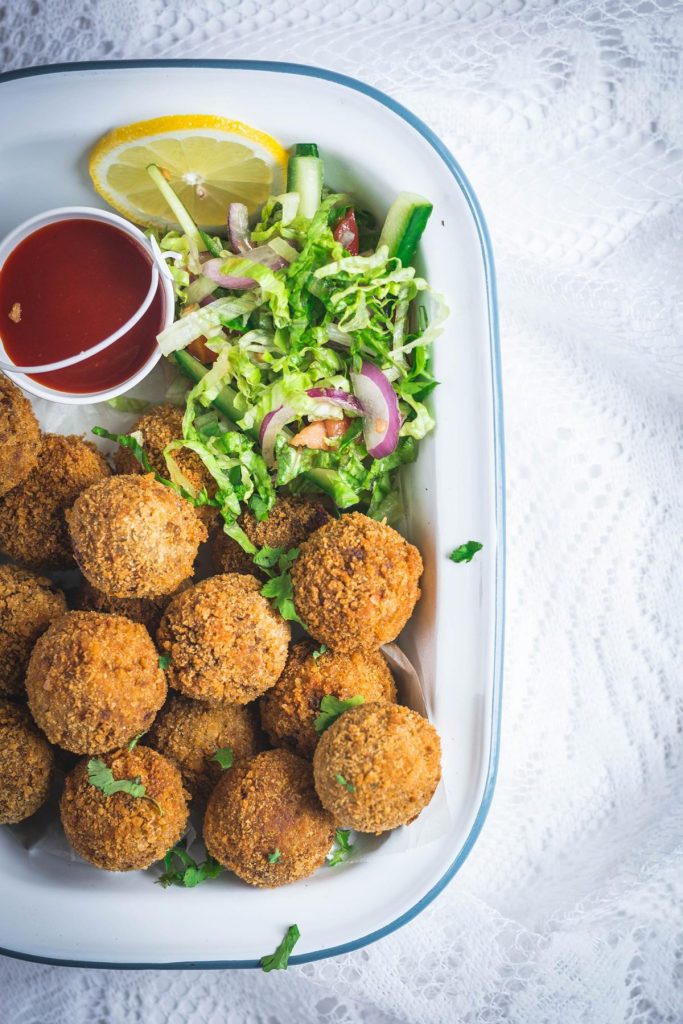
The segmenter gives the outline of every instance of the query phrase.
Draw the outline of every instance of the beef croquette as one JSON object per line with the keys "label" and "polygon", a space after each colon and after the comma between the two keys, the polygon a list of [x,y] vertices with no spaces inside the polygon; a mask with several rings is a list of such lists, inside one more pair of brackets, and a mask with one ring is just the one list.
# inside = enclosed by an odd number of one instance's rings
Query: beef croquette
{"label": "beef croquette", "polygon": [[155,646],[145,628],[122,617],[91,612],[73,611],[57,619],[37,641],[30,659],[26,681],[29,704],[33,716],[50,741],[74,753],[99,753],[113,750],[149,728],[167,693],[166,681]]}
{"label": "beef croquette", "polygon": [[270,750],[225,772],[210,797],[205,817],[203,836],[208,852],[224,866],[250,884],[265,887],[284,885],[309,876],[322,865],[332,845],[334,834],[334,819],[321,805],[315,791],[310,764],[287,750]]}
{"label": "beef croquette", "polygon": [[22,482],[37,465],[40,446],[40,429],[30,401],[10,379],[0,372],[0,497]]}
{"label": "beef croquette", "polygon": [[192,572],[199,545],[207,536],[206,528],[194,513],[192,505],[170,488],[159,483],[150,475],[112,477],[91,487],[80,496],[67,516],[76,561],[88,581],[99,590],[114,597],[137,598],[156,597],[173,592]]}
{"label": "beef croquette", "polygon": [[[163,404],[154,408],[140,417],[130,431],[141,435],[143,448],[154,471],[167,479],[170,473],[163,450],[174,441],[182,439],[183,410],[170,404]],[[186,448],[181,448],[170,453],[190,490],[197,496],[204,489],[211,498],[215,494],[217,485],[197,454]],[[114,464],[118,474],[144,474],[145,470],[129,449],[121,447],[114,456]],[[217,517],[217,510],[209,505],[195,510],[207,524]]]}
{"label": "beef croquette", "polygon": [[316,789],[322,803],[340,825],[361,831],[379,833],[412,822],[431,800],[441,775],[439,737],[433,726],[419,714],[404,706],[383,702],[362,705],[346,711],[322,734],[313,758],[313,769]]}
{"label": "beef croquette", "polygon": [[275,683],[285,665],[290,632],[287,624],[260,593],[260,583],[253,577],[226,573],[203,581],[173,598],[165,612],[157,637],[158,644],[170,657],[168,672],[169,685],[189,697],[213,703],[246,703],[261,695]]}
{"label": "beef croquette", "polygon": [[185,787],[198,804],[204,805],[222,773],[221,765],[213,759],[218,749],[231,748],[234,764],[251,757],[265,747],[255,706],[231,704],[211,705],[174,694],[169,699],[142,741],[170,759],[180,769]]}
{"label": "beef croquette", "polygon": [[[287,550],[300,545],[307,537],[330,519],[330,515],[320,501],[311,498],[284,496],[279,498],[267,518],[261,522],[248,510],[242,513],[238,521],[248,538],[257,548],[270,547],[281,547]],[[212,544],[212,552],[215,569],[221,573],[231,573],[252,574],[265,579],[253,562],[251,557],[240,545],[221,530],[216,532]]]}
{"label": "beef croquette", "polygon": [[27,569],[9,565],[0,565],[0,694],[20,694],[24,688],[24,677],[32,649],[36,641],[54,619],[66,611],[66,602],[64,596],[49,579],[40,576]]}
{"label": "beef croquette", "polygon": [[[138,622],[145,626],[152,637],[156,635],[163,614],[170,600],[173,595],[165,595],[154,598],[118,598],[106,594],[91,585],[85,580],[76,593],[75,606],[78,610],[95,611],[124,616],[134,622]],[[185,589],[189,584],[188,580],[177,589]]]}
{"label": "beef croquette", "polygon": [[110,770],[115,780],[131,780],[139,782],[145,787],[145,795],[137,798],[121,790],[109,795],[88,780],[88,759],[81,760],[67,777],[60,805],[61,819],[67,839],[76,853],[96,867],[111,871],[143,870],[162,858],[180,839],[187,823],[188,811],[180,773],[175,765],[152,749],[138,746],[131,751],[121,750],[105,755],[101,759]]}
{"label": "beef croquette", "polygon": [[85,489],[109,476],[110,471],[103,457],[94,445],[79,437],[47,434],[43,438],[36,465],[22,483],[15,487],[0,500],[0,553],[28,567],[45,570],[68,569],[75,566],[65,519],[65,512]]}
{"label": "beef croquette", "polygon": [[349,513],[323,526],[302,544],[299,558],[293,564],[291,574],[296,610],[311,635],[334,651],[372,650],[395,639],[407,622],[420,595],[418,583],[423,569],[420,553],[395,530],[360,513]]}
{"label": "beef croquette", "polygon": [[320,702],[324,696],[331,695],[343,700],[359,695],[366,701],[396,700],[396,693],[394,681],[385,659],[380,651],[341,653],[325,652],[315,659],[313,655],[319,646],[308,641],[301,641],[291,647],[284,671],[273,688],[268,691],[261,700],[261,714],[262,724],[274,746],[283,746],[304,757],[311,758],[319,738],[313,723],[320,712]]}
{"label": "beef croquette", "polygon": [[49,794],[53,775],[54,759],[51,747],[36,727],[27,710],[7,700],[0,699],[0,792],[0,825],[20,822],[33,814],[42,806]]}

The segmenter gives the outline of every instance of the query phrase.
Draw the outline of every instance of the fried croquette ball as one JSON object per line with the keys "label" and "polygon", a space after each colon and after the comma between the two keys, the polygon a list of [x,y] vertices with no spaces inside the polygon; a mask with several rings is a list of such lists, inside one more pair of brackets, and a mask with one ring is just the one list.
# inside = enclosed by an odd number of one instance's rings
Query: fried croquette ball
{"label": "fried croquette ball", "polygon": [[189,697],[212,703],[248,703],[273,686],[285,666],[290,635],[289,626],[260,593],[261,584],[253,577],[234,574],[224,574],[202,581],[174,598],[165,612],[156,638],[160,648],[170,656],[168,671],[169,685]]}
{"label": "fried croquette ball", "polygon": [[73,568],[74,560],[65,520],[65,512],[85,489],[109,476],[110,471],[103,457],[95,446],[79,437],[47,434],[43,436],[37,464],[22,483],[15,487],[0,500],[0,552],[15,561],[35,569],[49,570]]}
{"label": "fried croquette ball", "polygon": [[311,635],[334,651],[372,650],[395,639],[407,622],[420,595],[418,583],[423,568],[420,553],[395,530],[360,513],[349,513],[323,526],[302,544],[300,555],[292,566],[291,573],[296,610]]}
{"label": "fried croquette ball", "polygon": [[0,698],[0,813],[0,824],[10,824],[22,821],[37,812],[49,795],[54,769],[54,759],[52,749],[43,735],[39,732],[26,709],[7,700]]}
{"label": "fried croquette ball", "polygon": [[114,750],[149,728],[167,693],[165,676],[159,665],[158,653],[145,627],[119,616],[74,610],[57,619],[37,641],[30,659],[26,681],[29,706],[36,721],[50,741],[71,752],[92,754]]}
{"label": "fried croquette ball", "polygon": [[[145,626],[152,637],[156,635],[161,619],[166,608],[173,595],[164,595],[154,598],[121,598],[109,596],[91,585],[88,581],[84,581],[76,594],[75,605],[79,610],[94,611],[124,616],[134,622],[138,622]],[[189,586],[188,580],[179,587],[177,592]]]}
{"label": "fried croquette ball", "polygon": [[[131,431],[142,435],[142,446],[154,471],[165,478],[169,478],[169,470],[163,451],[171,442],[182,439],[183,410],[170,404],[162,404],[145,413],[135,423]],[[185,479],[197,495],[204,489],[211,498],[215,494],[217,485],[197,454],[186,448],[179,448],[170,454]],[[129,449],[121,447],[114,456],[115,470],[120,474],[144,474],[145,470]],[[207,524],[216,518],[217,510],[209,505],[194,510]]]}
{"label": "fried croquette ball", "polygon": [[[330,519],[330,515],[320,501],[302,497],[284,496],[279,498],[267,518],[261,522],[248,510],[242,513],[238,521],[248,538],[257,548],[270,547],[281,547],[287,550],[300,545],[307,537]],[[252,559],[239,544],[220,530],[214,536],[212,543],[212,555],[215,568],[219,573],[238,573],[255,575],[259,578],[266,578],[254,564]]]}
{"label": "fried croquette ball", "polygon": [[276,887],[307,877],[323,864],[333,842],[335,821],[321,805],[315,791],[310,764],[287,750],[269,750],[224,773],[210,797],[205,817],[203,835],[208,852],[225,867],[250,884],[265,887]]}
{"label": "fried croquette ball", "polygon": [[320,712],[320,701],[328,694],[345,701],[358,695],[366,701],[396,700],[396,691],[394,681],[386,661],[380,651],[341,653],[325,652],[316,659],[312,654],[318,650],[317,644],[302,640],[291,647],[284,671],[273,688],[268,691],[261,700],[261,720],[264,728],[274,746],[283,746],[304,757],[311,758],[319,739],[314,724]]}
{"label": "fried croquette ball", "polygon": [[81,760],[67,777],[60,803],[60,815],[67,839],[77,854],[95,866],[110,871],[142,870],[161,859],[180,839],[187,823],[188,807],[180,773],[176,766],[151,748],[138,746],[131,751],[125,749],[104,755],[101,759],[116,780],[137,780],[146,788],[144,797],[135,797],[121,790],[109,795],[88,780],[88,759]]}
{"label": "fried croquette ball", "polygon": [[32,649],[36,641],[53,620],[66,611],[66,602],[64,596],[49,579],[40,576],[27,569],[9,565],[0,565],[0,694],[20,694],[24,688],[24,678]]}
{"label": "fried croquette ball", "polygon": [[192,572],[199,545],[207,536],[206,528],[194,513],[192,505],[171,489],[159,483],[150,474],[145,476],[115,476],[92,487],[80,495],[67,517],[75,557],[86,579],[96,588],[113,597],[138,598],[156,597],[173,592]]}
{"label": "fried croquette ball", "polygon": [[36,465],[40,448],[40,429],[30,401],[12,381],[3,374],[0,374],[0,497],[24,481]]}
{"label": "fried croquette ball", "polygon": [[383,702],[365,704],[346,711],[323,733],[314,753],[313,767],[316,789],[323,805],[339,824],[359,831],[379,833],[412,822],[431,800],[440,778],[440,741],[436,730],[425,718],[405,706]]}
{"label": "fried croquette ball", "polygon": [[217,750],[231,748],[234,764],[253,756],[265,747],[259,724],[257,709],[253,706],[232,704],[210,705],[173,694],[142,741],[170,759],[180,769],[185,787],[197,803],[204,805],[222,773],[222,768],[214,758]]}

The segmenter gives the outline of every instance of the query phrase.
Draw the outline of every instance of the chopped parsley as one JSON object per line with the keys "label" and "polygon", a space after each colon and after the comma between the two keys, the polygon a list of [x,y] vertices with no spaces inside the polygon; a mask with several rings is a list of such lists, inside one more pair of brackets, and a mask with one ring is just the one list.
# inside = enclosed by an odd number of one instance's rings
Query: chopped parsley
{"label": "chopped parsley", "polygon": [[233,764],[233,752],[231,747],[218,748],[210,759],[210,760],[219,764],[222,770],[225,770],[231,768]]}
{"label": "chopped parsley", "polygon": [[127,749],[130,753],[130,751],[134,750],[141,738],[145,735],[148,730],[143,730],[132,738],[127,745]]}
{"label": "chopped parsley", "polygon": [[272,853],[268,854],[268,859],[269,863],[274,864],[278,863],[282,856],[282,854],[278,847]]}
{"label": "chopped parsley", "polygon": [[355,787],[353,784],[346,780],[344,776],[340,774],[335,774],[335,781],[344,788],[350,793],[355,792]]}
{"label": "chopped parsley", "polygon": [[166,653],[159,656],[158,661],[158,665],[161,670],[166,671],[170,665],[171,659],[171,653]]}
{"label": "chopped parsley", "polygon": [[139,776],[132,779],[115,780],[112,771],[101,759],[96,757],[89,760],[87,766],[88,780],[89,784],[101,790],[105,796],[111,796],[118,792],[123,792],[135,798],[146,799],[154,805],[162,816],[164,811],[157,801],[147,795],[145,786],[141,782]]}
{"label": "chopped parsley", "polygon": [[449,558],[456,563],[467,562],[471,562],[475,554],[483,548],[482,543],[475,541],[469,541],[456,548],[450,553]]}
{"label": "chopped parsley", "polygon": [[325,695],[320,702],[320,713],[316,718],[314,722],[314,727],[317,734],[320,735],[342,715],[346,711],[353,707],[359,706],[364,703],[365,698],[360,695],[355,696],[348,699],[339,699],[332,695]]}
{"label": "chopped parsley", "polygon": [[[220,863],[210,856],[204,861],[199,863],[190,856],[182,844],[178,845],[167,852],[164,858],[164,873],[155,881],[165,889],[173,885],[183,887],[192,888],[208,880],[218,877],[224,870]],[[174,859],[179,864],[174,869]]]}
{"label": "chopped parsley", "polygon": [[328,649],[327,645],[323,643],[320,647],[312,652],[312,658],[316,661],[325,653],[326,653]]}
{"label": "chopped parsley", "polygon": [[333,867],[348,860],[353,853],[353,845],[350,841],[350,830],[340,829],[336,829],[334,839],[335,845],[327,856],[328,866]]}
{"label": "chopped parsley", "polygon": [[269,972],[273,970],[286,970],[288,965],[289,958],[294,947],[300,937],[299,927],[295,924],[289,927],[283,939],[273,954],[262,957],[260,962],[263,972]]}

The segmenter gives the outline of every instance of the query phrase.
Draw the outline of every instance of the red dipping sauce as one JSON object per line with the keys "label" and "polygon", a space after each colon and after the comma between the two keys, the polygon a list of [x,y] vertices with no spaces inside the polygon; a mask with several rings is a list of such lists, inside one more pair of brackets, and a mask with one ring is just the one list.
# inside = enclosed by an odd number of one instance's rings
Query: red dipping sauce
{"label": "red dipping sauce", "polygon": [[[0,268],[0,336],[9,359],[18,365],[41,365],[75,355],[100,342],[124,324],[141,305],[150,287],[151,261],[140,245],[117,227],[97,220],[67,219],[40,228],[19,243]],[[140,370],[156,349],[156,336],[163,327],[164,297],[161,282],[151,305],[139,322],[122,338],[92,358],[63,369],[30,376],[47,388],[78,394],[106,391],[122,384]]]}

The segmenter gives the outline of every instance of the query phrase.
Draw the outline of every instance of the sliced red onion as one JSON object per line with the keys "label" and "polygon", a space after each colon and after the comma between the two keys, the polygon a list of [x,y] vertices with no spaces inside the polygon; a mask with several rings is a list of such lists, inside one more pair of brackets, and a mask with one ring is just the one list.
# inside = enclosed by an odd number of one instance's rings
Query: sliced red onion
{"label": "sliced red onion", "polygon": [[276,252],[268,243],[251,249],[250,251],[244,254],[244,258],[263,265],[274,271],[279,270],[288,265],[288,261]]}
{"label": "sliced red onion", "polygon": [[400,413],[397,396],[390,382],[381,370],[373,362],[363,361],[360,373],[350,375],[354,392],[363,407],[364,415],[364,438],[369,454],[376,458],[382,458],[392,453],[398,444],[400,425]]}
{"label": "sliced red onion", "polygon": [[272,467],[275,463],[275,441],[280,432],[295,416],[293,410],[284,404],[263,417],[259,432],[259,441],[264,459],[268,467]]}
{"label": "sliced red onion", "polygon": [[239,203],[231,203],[228,208],[228,213],[227,224],[230,243],[234,253],[239,254],[244,254],[253,248],[252,244],[249,238],[248,211],[246,205]]}
{"label": "sliced red onion", "polygon": [[247,289],[255,287],[256,280],[246,277],[239,277],[232,275],[227,275],[221,272],[221,267],[226,263],[226,259],[221,257],[216,257],[206,262],[202,267],[202,274],[221,287],[228,289]]}
{"label": "sliced red onion", "polygon": [[357,398],[342,389],[332,388],[313,388],[306,391],[309,398],[319,399],[323,399],[329,402],[357,415],[363,415],[363,407]]}

